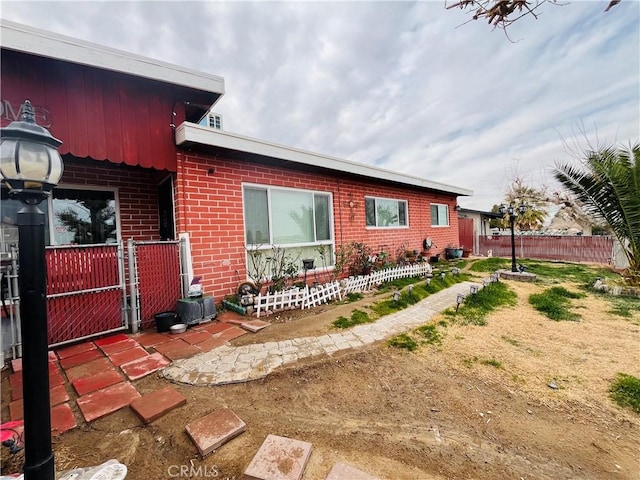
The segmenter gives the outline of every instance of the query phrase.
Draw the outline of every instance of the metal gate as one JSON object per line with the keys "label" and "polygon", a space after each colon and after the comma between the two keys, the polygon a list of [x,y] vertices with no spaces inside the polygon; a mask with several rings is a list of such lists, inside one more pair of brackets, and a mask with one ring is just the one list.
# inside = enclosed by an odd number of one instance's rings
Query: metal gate
{"label": "metal gate", "polygon": [[[127,330],[131,327],[133,331],[152,326],[155,313],[175,310],[177,301],[181,298],[183,289],[181,256],[183,243],[178,241],[162,242],[135,242],[128,240],[128,264],[126,264],[123,243],[98,245],[54,246],[46,248],[48,339],[49,346],[53,347],[113,332]],[[7,297],[11,335],[11,352],[13,359],[21,356],[20,308],[17,275],[17,249],[12,252],[12,267],[6,269],[9,285]]]}
{"label": "metal gate", "polygon": [[51,347],[101,334],[127,329],[126,285],[124,275],[124,259],[122,243],[116,244],[46,247],[48,338]]}
{"label": "metal gate", "polygon": [[181,266],[181,241],[135,242],[130,239],[128,243],[129,259],[129,272],[133,272],[133,275],[129,275],[131,298],[136,300],[132,302],[132,327],[134,331],[151,327],[154,323],[154,315],[162,312],[175,310],[177,301],[182,297]]}

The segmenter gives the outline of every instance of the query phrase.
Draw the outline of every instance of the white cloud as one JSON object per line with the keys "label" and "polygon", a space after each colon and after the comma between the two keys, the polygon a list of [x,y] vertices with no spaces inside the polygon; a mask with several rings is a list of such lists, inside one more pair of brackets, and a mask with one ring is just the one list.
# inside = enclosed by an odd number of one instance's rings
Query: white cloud
{"label": "white cloud", "polygon": [[606,0],[590,2],[575,2],[563,7],[546,6],[538,20],[528,17],[513,25],[509,34],[514,43],[481,21],[458,26],[469,18],[461,11],[445,10],[443,2],[287,2],[1,2],[4,18],[215,74],[225,77],[226,93],[215,110],[224,115],[225,130],[416,175],[432,180],[474,189],[475,196],[461,199],[461,205],[485,210],[500,202],[515,168],[535,184],[552,183],[550,170],[556,160],[571,160],[562,143],[584,133],[590,138],[610,143],[637,142],[640,129],[640,3],[626,0],[605,15]]}

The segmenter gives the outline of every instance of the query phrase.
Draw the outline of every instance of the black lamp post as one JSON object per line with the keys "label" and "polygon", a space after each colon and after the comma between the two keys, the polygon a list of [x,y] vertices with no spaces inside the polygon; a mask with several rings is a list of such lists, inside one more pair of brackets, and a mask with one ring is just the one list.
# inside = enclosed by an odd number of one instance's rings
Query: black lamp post
{"label": "black lamp post", "polygon": [[505,212],[508,214],[510,223],[511,241],[511,253],[512,261],[511,272],[518,272],[516,264],[515,248],[515,244],[514,223],[517,217],[518,213],[523,214],[527,211],[527,206],[525,203],[521,203],[516,207],[511,203],[508,207],[503,204],[500,206],[499,211],[504,217]]}
{"label": "black lamp post", "polygon": [[53,480],[55,476],[54,459],[51,443],[51,422],[49,388],[47,316],[46,303],[45,233],[46,217],[37,205],[47,198],[62,176],[63,164],[57,149],[62,142],[56,139],[44,128],[35,123],[33,108],[27,99],[22,109],[22,120],[13,122],[0,131],[0,179],[9,190],[10,197],[21,201],[24,205],[17,214],[17,221],[19,237],[19,269],[18,278],[21,312],[23,364],[23,396],[25,439],[25,456],[24,475],[27,480]]}

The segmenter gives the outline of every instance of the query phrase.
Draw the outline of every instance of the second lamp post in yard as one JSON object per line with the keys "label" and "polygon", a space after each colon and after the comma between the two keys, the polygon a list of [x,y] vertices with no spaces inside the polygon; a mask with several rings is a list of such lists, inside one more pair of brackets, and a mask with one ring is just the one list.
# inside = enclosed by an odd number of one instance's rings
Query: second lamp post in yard
{"label": "second lamp post in yard", "polygon": [[511,257],[512,261],[511,270],[513,272],[519,272],[516,264],[515,245],[515,241],[514,226],[518,214],[524,214],[527,210],[528,206],[524,203],[520,203],[516,208],[512,202],[509,206],[501,205],[498,211],[503,215],[508,214],[509,218],[511,238]]}

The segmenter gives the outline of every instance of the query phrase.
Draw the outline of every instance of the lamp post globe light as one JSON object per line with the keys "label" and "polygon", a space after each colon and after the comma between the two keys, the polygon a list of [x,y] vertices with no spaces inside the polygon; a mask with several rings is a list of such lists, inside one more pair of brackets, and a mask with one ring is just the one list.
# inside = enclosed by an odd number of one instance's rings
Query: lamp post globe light
{"label": "lamp post globe light", "polygon": [[0,181],[8,188],[10,197],[21,201],[24,205],[17,214],[19,241],[18,263],[19,267],[18,279],[21,315],[25,452],[24,477],[28,480],[51,480],[55,479],[54,458],[51,445],[51,422],[49,392],[47,317],[46,302],[45,233],[46,217],[37,205],[47,198],[62,176],[63,163],[57,149],[63,143],[51,135],[48,130],[36,124],[34,111],[28,99],[22,107],[22,119],[0,129]]}
{"label": "lamp post globe light", "polygon": [[511,257],[512,261],[511,270],[513,272],[518,272],[516,264],[515,247],[515,243],[514,224],[517,217],[518,213],[523,214],[525,213],[528,207],[525,203],[520,203],[517,207],[510,203],[510,205],[506,206],[503,204],[500,205],[499,212],[503,215],[508,214],[509,218],[511,238]]}

